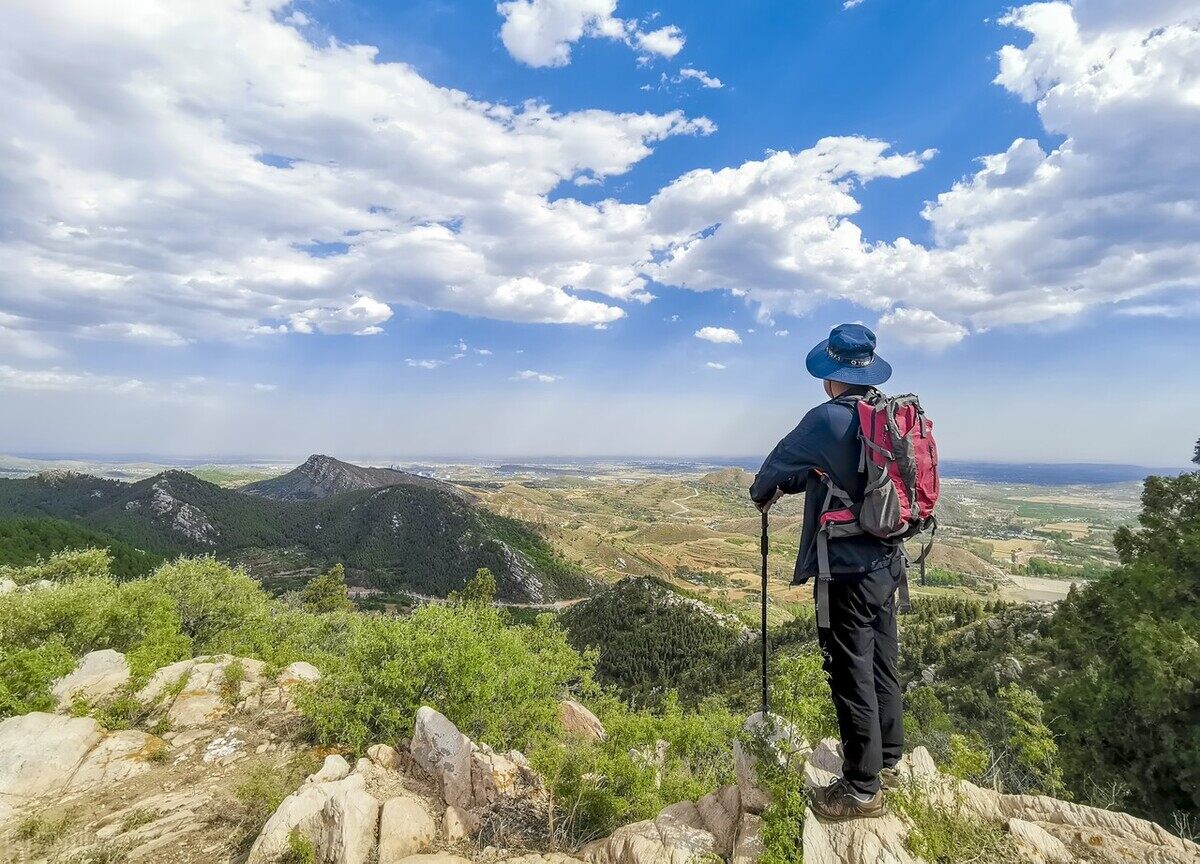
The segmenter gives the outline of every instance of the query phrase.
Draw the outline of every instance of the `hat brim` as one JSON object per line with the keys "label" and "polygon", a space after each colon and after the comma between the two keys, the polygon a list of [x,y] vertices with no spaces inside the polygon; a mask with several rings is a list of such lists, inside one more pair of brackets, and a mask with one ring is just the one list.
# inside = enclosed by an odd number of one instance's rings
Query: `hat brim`
{"label": "hat brim", "polygon": [[892,366],[876,354],[868,366],[852,366],[840,363],[829,356],[827,349],[829,341],[827,338],[812,349],[806,357],[806,367],[809,373],[819,379],[837,381],[843,383],[861,385],[876,385],[885,383],[892,375]]}

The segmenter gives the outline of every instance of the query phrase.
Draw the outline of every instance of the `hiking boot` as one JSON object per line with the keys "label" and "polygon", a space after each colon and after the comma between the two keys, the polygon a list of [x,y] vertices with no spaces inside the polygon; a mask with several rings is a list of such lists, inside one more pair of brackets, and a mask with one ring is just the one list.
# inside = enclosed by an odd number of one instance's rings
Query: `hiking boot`
{"label": "hiking boot", "polygon": [[858,793],[842,778],[837,778],[826,787],[810,790],[810,807],[817,816],[828,821],[839,821],[857,818],[876,817],[885,815],[882,791],[878,791],[871,796],[865,798]]}
{"label": "hiking boot", "polygon": [[904,777],[896,767],[881,769],[879,776],[882,786],[884,790],[892,790],[900,788],[904,785]]}

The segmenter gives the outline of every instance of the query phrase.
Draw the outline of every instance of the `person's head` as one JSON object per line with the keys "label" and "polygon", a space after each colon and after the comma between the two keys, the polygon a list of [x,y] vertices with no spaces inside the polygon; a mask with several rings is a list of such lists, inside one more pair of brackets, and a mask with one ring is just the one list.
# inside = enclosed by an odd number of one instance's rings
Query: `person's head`
{"label": "person's head", "polygon": [[868,328],[859,324],[842,324],[832,329],[829,338],[816,345],[809,353],[806,359],[806,369],[815,377],[823,380],[826,394],[833,399],[853,386],[873,386],[883,384],[890,378],[892,370],[890,364],[875,354],[876,340],[875,334]]}

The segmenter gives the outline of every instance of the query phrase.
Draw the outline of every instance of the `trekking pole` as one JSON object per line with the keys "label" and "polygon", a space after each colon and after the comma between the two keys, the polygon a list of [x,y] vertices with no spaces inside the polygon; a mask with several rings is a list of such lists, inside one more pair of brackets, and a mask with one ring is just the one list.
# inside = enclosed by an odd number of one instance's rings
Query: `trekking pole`
{"label": "trekking pole", "polygon": [[761,697],[762,713],[764,717],[769,713],[768,672],[767,593],[768,553],[769,549],[768,540],[768,514],[764,511],[761,517],[761,555],[762,559],[761,576]]}

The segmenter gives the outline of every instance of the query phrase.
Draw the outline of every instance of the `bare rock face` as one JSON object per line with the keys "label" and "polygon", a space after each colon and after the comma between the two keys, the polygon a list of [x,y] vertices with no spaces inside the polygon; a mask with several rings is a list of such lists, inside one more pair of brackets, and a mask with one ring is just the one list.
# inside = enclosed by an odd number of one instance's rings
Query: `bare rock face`
{"label": "bare rock face", "polygon": [[389,799],[383,806],[380,821],[378,864],[395,864],[407,857],[426,851],[434,842],[438,833],[436,824],[423,803],[413,796],[400,796]]}
{"label": "bare rock face", "polygon": [[309,684],[317,682],[321,677],[318,669],[311,664],[303,661],[297,661],[284,668],[277,677],[277,682],[282,686],[292,686],[298,684]]}
{"label": "bare rock face", "polygon": [[423,706],[418,710],[411,746],[412,756],[419,766],[438,782],[447,805],[469,809],[474,802],[472,779],[472,745],[469,739],[446,717],[428,706]]}
{"label": "bare rock face", "polygon": [[11,717],[0,723],[0,802],[13,806],[23,804],[26,800],[60,793],[67,787],[77,768],[104,737],[103,729],[92,718],[71,718],[39,712]]}
{"label": "bare rock face", "polygon": [[59,709],[63,710],[70,707],[72,701],[77,698],[91,705],[116,694],[130,679],[130,670],[124,654],[114,650],[107,649],[89,653],[80,660],[72,672],[55,682],[50,690],[57,700]]}
{"label": "bare rock face", "polygon": [[18,587],[15,581],[9,578],[0,579],[0,595],[11,593],[16,591]]}
{"label": "bare rock face", "polygon": [[118,783],[147,772],[152,768],[148,759],[153,753],[166,748],[167,744],[155,736],[136,730],[122,730],[107,735],[89,752],[70,779],[67,789],[73,791]]}
{"label": "bare rock face", "polygon": [[[1094,808],[1042,796],[1007,795],[941,774],[927,750],[920,746],[903,758],[897,767],[903,779],[934,805],[998,827],[1010,834],[1016,862],[1024,864],[1057,864],[1082,860],[1072,849],[1087,849],[1087,860],[1115,864],[1194,864],[1200,860],[1200,846],[1176,836],[1156,824],[1122,813]],[[910,827],[895,815],[830,823],[818,819],[809,811],[804,822],[803,843],[805,864],[869,864],[883,861],[892,864],[922,864],[904,846]],[[804,767],[805,782],[811,787],[827,784],[840,769],[841,761],[838,742],[828,739],[813,750]]]}
{"label": "bare rock face", "polygon": [[606,736],[606,731],[603,725],[593,712],[577,701],[568,698],[560,702],[559,709],[560,721],[567,732],[589,741],[603,741]]}

